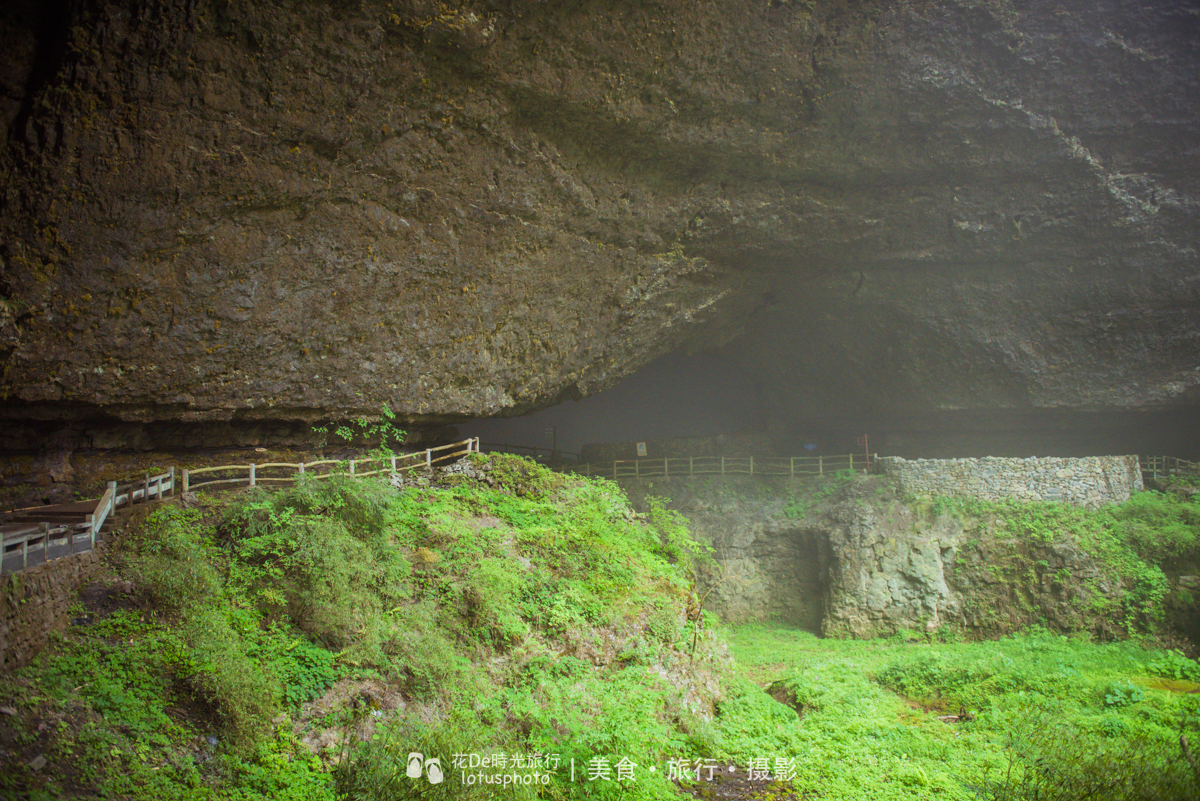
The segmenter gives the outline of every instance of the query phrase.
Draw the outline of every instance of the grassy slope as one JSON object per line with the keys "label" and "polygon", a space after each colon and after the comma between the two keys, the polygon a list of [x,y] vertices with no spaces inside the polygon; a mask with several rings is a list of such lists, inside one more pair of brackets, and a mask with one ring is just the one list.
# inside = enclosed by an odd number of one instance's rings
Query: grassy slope
{"label": "grassy slope", "polygon": [[[277,494],[253,493],[207,502],[197,510],[161,509],[113,553],[111,582],[129,578],[139,588],[135,602],[100,596],[43,659],[0,685],[0,703],[16,711],[3,743],[8,763],[0,787],[10,795],[150,798],[495,797],[495,787],[463,788],[453,775],[438,786],[406,776],[408,753],[438,755],[449,774],[455,754],[548,755],[558,767],[516,770],[548,777],[544,785],[509,788],[502,797],[620,797],[615,764],[626,757],[639,767],[624,783],[645,798],[674,797],[675,789],[652,765],[694,750],[688,739],[705,725],[718,692],[723,652],[689,614],[692,541],[669,514],[650,521],[633,514],[615,485],[558,476],[517,458],[477,460],[478,478],[450,479],[458,485],[397,490],[371,481],[311,483]],[[612,781],[570,782],[572,758],[580,772],[607,759]]]}
{"label": "grassy slope", "polygon": [[[1169,795],[1194,777],[1176,738],[1197,728],[1194,684],[1164,685],[1160,676],[1200,679],[1189,659],[1128,644],[1096,645],[1042,634],[973,645],[819,641],[810,635],[768,628],[741,628],[729,633],[741,675],[733,675],[722,636],[697,623],[689,566],[697,550],[676,516],[659,506],[648,519],[634,514],[615,485],[554,475],[519,458],[497,457],[475,465],[477,476],[399,491],[368,481],[306,485],[276,494],[253,493],[157,513],[112,553],[110,583],[131,579],[138,593],[93,593],[68,632],[38,663],[0,682],[0,705],[14,712],[0,731],[5,798],[112,797],[137,799],[506,798],[676,798],[667,766],[727,762],[795,772],[797,788],[834,799],[965,798],[1072,797],[1088,776],[1128,775]],[[526,762],[488,773],[547,777],[547,782],[506,788],[463,784],[454,754],[523,756]],[[440,757],[448,775],[440,786],[405,775],[410,751]],[[971,711],[976,720],[948,726],[917,707]],[[1047,754],[1070,769],[1048,776],[1021,768]],[[1025,783],[1062,780],[1063,793],[1036,796]],[[635,763],[631,778],[616,778],[622,759]],[[606,767],[611,778],[589,781],[588,774]],[[790,797],[781,784],[768,797]]]}
{"label": "grassy slope", "polygon": [[[1196,682],[1163,678],[1180,670],[1199,680],[1194,663],[1171,652],[1148,651],[1133,642],[1099,644],[1042,632],[1026,633],[987,643],[918,643],[899,639],[863,641],[820,640],[807,632],[748,625],[730,632],[732,649],[741,673],[799,711],[800,721],[779,744],[782,752],[799,755],[796,788],[840,801],[926,798],[1169,799],[1195,798],[1200,791],[1200,774],[1184,757],[1178,741],[1181,731],[1195,744],[1200,727]],[[969,715],[963,722],[943,722],[938,715]]]}

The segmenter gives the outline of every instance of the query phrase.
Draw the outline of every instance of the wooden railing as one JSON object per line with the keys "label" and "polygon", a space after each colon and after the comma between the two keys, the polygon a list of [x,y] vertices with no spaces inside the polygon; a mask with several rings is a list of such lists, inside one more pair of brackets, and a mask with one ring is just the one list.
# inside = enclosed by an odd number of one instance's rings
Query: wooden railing
{"label": "wooden railing", "polygon": [[[182,471],[181,480],[183,493],[205,487],[241,484],[252,487],[262,484],[293,482],[303,475],[315,478],[326,478],[339,475],[364,477],[388,473],[396,474],[455,460],[480,449],[478,437],[410,454],[380,456],[363,459],[335,460],[327,459],[304,463],[252,463],[209,467]],[[213,477],[197,482],[194,477],[233,473],[233,477]]]}
{"label": "wooden railing", "polygon": [[[52,549],[66,550],[59,557],[92,550],[104,524],[119,507],[175,495],[178,488],[185,493],[202,487],[294,482],[301,474],[319,478],[341,475],[361,477],[399,473],[450,461],[480,450],[479,438],[473,438],[411,454],[344,460],[321,460],[305,463],[251,463],[182,470],[177,484],[175,468],[121,485],[111,481],[82,523],[63,523],[52,520],[27,522],[27,528],[5,534],[1,572],[11,572],[29,567],[31,553],[38,563],[49,560]],[[867,468],[866,456],[851,454],[842,456],[754,457],[711,456],[621,460],[561,466],[555,469],[591,477],[615,479],[708,475],[805,476]],[[1200,463],[1166,456],[1140,456],[1139,463],[1145,477],[1160,478],[1181,475],[1200,476]],[[195,477],[237,472],[233,477],[216,477],[196,483]],[[22,510],[25,517],[37,517],[37,508]],[[540,449],[527,447],[537,456]],[[19,567],[14,556],[20,551]],[[520,446],[500,446],[506,449]]]}
{"label": "wooden railing", "polygon": [[[204,487],[294,482],[301,475],[323,478],[339,475],[363,477],[385,474],[395,474],[456,460],[479,449],[478,438],[466,440],[410,454],[347,460],[321,460],[305,463],[253,463],[180,470],[177,485],[175,467],[159,475],[146,474],[143,478],[120,486],[115,482],[109,482],[106,490],[81,523],[64,523],[58,520],[35,520],[42,506],[17,512],[26,520],[5,533],[0,561],[0,572],[15,572],[52,559],[92,550],[104,524],[119,507],[176,495],[176,491],[189,492]],[[59,509],[58,516],[78,515],[79,511],[70,512]],[[192,480],[197,476],[215,476],[199,482]],[[231,477],[222,477],[229,473],[236,473]]]}
{"label": "wooden railing", "polygon": [[865,455],[848,454],[833,456],[798,457],[752,457],[707,456],[625,460],[620,460],[564,466],[561,470],[587,476],[615,479],[707,475],[739,475],[786,476],[822,475],[847,470],[865,469],[868,463]]}
{"label": "wooden railing", "polygon": [[[64,523],[53,520],[29,521],[25,528],[4,534],[3,552],[0,556],[0,574],[29,568],[31,553],[37,564],[56,558],[94,550],[97,537],[105,523],[118,507],[135,504],[139,499],[144,502],[175,492],[175,469],[171,468],[168,472],[153,476],[146,474],[142,479],[120,486],[114,481],[109,481],[105,492],[97,501],[91,512],[86,514],[83,523]],[[24,518],[37,518],[39,507],[20,511]],[[55,558],[50,555],[57,545],[60,551],[65,543],[66,549]],[[15,565],[15,554],[20,552],[20,566]]]}
{"label": "wooden railing", "polygon": [[1193,462],[1173,457],[1159,456],[1139,456],[1139,461],[1143,476],[1156,479],[1180,475],[1195,476],[1200,476],[1200,462]]}
{"label": "wooden railing", "polygon": [[[0,573],[9,573],[23,570],[30,566],[31,553],[34,558],[34,565],[56,558],[49,555],[55,546],[67,545],[64,556],[87,552],[94,548],[97,529],[91,529],[87,523],[52,525],[46,522],[34,524],[34,529],[11,536],[6,536],[4,542],[4,553],[3,560],[0,564]],[[20,557],[20,565],[10,564],[19,551]],[[88,539],[76,548],[78,538],[86,535]]]}

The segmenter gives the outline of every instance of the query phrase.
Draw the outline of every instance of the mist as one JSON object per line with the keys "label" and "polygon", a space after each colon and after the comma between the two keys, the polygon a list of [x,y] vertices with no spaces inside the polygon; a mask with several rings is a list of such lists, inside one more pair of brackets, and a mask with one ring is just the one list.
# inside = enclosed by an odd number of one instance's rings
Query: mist
{"label": "mist", "polygon": [[742,434],[762,431],[766,423],[762,394],[754,380],[731,363],[713,355],[676,352],[652,362],[608,390],[580,400],[572,401],[523,417],[481,419],[456,426],[462,435],[479,437],[483,443],[518,445],[578,453],[585,443],[620,442]]}

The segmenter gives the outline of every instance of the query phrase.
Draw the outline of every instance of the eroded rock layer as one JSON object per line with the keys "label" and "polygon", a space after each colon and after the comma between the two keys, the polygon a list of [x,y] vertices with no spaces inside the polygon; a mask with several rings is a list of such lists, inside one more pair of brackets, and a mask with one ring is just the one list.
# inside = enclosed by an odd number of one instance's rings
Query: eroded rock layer
{"label": "eroded rock layer", "polygon": [[949,0],[911,4],[742,0],[738,2],[281,2],[206,0],[28,3],[0,12],[5,147],[0,205],[0,411],[11,420],[113,417],[129,420],[306,420],[391,406],[411,425],[523,412],[600,389],[675,347],[720,347],[761,378],[781,424],[869,415],[991,410],[1193,408],[1200,397],[1200,276],[1195,268],[1200,135],[1200,6],[1169,0],[1064,3]]}

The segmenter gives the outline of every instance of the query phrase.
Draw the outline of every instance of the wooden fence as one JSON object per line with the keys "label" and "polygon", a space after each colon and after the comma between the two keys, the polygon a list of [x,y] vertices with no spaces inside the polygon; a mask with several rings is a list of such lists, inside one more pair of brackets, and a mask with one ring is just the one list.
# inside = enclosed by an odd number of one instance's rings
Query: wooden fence
{"label": "wooden fence", "polygon": [[[479,439],[473,438],[416,453],[364,459],[322,460],[305,463],[276,463],[227,465],[178,471],[174,467],[159,475],[146,474],[143,478],[120,486],[110,481],[105,492],[92,507],[74,503],[70,508],[58,507],[54,513],[43,511],[45,507],[20,510],[4,528],[0,573],[15,572],[49,560],[92,550],[104,524],[119,507],[176,495],[176,491],[189,492],[204,487],[294,482],[301,475],[323,478],[339,475],[362,477],[400,473],[452,461],[479,450]],[[84,516],[83,522],[63,522],[63,518]],[[213,477],[196,482],[195,476]]]}
{"label": "wooden fence", "polygon": [[[335,460],[327,459],[304,463],[254,463],[218,466],[182,471],[181,480],[183,492],[189,492],[204,487],[242,484],[252,487],[262,484],[294,482],[299,476],[322,478],[340,475],[363,477],[385,474],[395,474],[456,460],[479,449],[479,438],[471,438],[466,440],[412,454],[392,455],[363,459]],[[198,482],[194,480],[196,476],[214,476]]]}
{"label": "wooden fence", "polygon": [[1139,456],[1140,467],[1145,478],[1160,479],[1179,475],[1194,476],[1200,476],[1200,462],[1193,462],[1173,457],[1159,456]]}
{"label": "wooden fence", "polygon": [[[38,515],[38,508],[19,511],[18,522],[5,525],[1,572],[12,572],[54,558],[92,550],[104,524],[118,508],[197,489],[225,485],[253,485],[292,482],[302,475],[323,478],[339,475],[363,477],[404,472],[448,462],[480,450],[479,438],[473,438],[412,454],[345,460],[321,460],[305,463],[252,463],[180,470],[178,478],[176,468],[119,486],[113,481],[94,505],[81,522],[64,523],[59,520],[30,520]],[[591,477],[615,479],[708,475],[814,476],[869,467],[866,456],[851,454],[842,456],[760,457],[715,456],[625,460],[560,466],[555,469]],[[1138,458],[1145,477],[1164,478],[1180,475],[1200,476],[1200,463],[1166,456],[1142,456]],[[198,476],[213,476],[196,482]],[[541,449],[532,449],[535,457]]]}
{"label": "wooden fence", "polygon": [[[52,559],[92,550],[105,523],[117,508],[174,494],[175,486],[175,469],[171,468],[168,472],[152,476],[148,473],[141,479],[122,485],[110,480],[104,494],[97,500],[91,512],[69,510],[59,511],[53,520],[30,520],[38,516],[40,507],[20,511],[17,515],[18,522],[6,525],[3,540],[3,553],[0,557],[0,573],[16,572]],[[84,515],[83,522],[63,522],[58,518],[75,516]]]}
{"label": "wooden fence", "polygon": [[865,469],[869,464],[865,455],[848,454],[833,456],[798,457],[741,457],[715,456],[620,460],[565,466],[560,469],[586,476],[613,479],[708,475],[739,475],[786,476],[821,475],[847,470]]}

